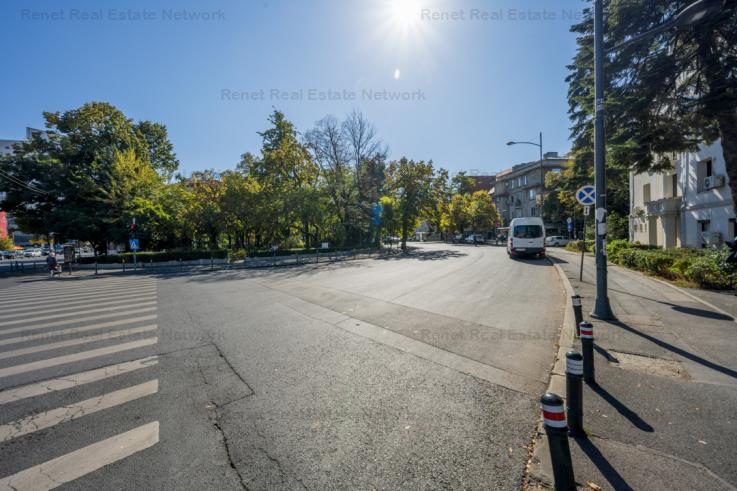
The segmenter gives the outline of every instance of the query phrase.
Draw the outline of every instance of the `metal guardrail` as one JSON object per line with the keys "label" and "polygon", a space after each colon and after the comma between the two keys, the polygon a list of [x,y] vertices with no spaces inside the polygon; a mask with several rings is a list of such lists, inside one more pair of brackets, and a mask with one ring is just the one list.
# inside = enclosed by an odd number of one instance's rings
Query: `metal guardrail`
{"label": "metal guardrail", "polygon": [[[224,259],[203,259],[187,261],[148,262],[128,263],[97,263],[85,264],[73,263],[72,272],[86,271],[127,273],[142,272],[172,272],[245,269],[288,266],[327,263],[349,260],[365,259],[388,253],[386,249],[367,248],[348,251],[339,251],[328,253],[322,253],[283,255],[279,255],[267,257],[253,257],[231,262]],[[7,260],[0,263],[0,275],[48,274],[48,267],[45,261],[17,261]],[[69,274],[68,266],[64,264],[63,275]]]}

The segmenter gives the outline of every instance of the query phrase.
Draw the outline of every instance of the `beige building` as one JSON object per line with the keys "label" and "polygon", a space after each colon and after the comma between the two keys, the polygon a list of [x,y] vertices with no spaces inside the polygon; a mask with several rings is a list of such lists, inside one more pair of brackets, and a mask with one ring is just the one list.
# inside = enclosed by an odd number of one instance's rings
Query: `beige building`
{"label": "beige building", "polygon": [[674,154],[675,166],[673,170],[660,173],[630,174],[630,240],[666,248],[679,247],[689,247],[698,248],[713,245],[717,246],[734,239],[737,234],[737,228],[721,145],[718,141],[711,145],[701,145],[697,151]]}

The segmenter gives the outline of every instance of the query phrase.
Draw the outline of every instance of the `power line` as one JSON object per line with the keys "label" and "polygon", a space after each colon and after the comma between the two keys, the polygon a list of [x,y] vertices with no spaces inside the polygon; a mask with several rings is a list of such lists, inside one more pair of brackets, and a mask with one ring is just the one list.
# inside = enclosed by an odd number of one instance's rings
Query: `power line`
{"label": "power line", "polygon": [[8,179],[13,183],[25,188],[33,192],[46,195],[48,193],[23,182],[19,179],[1,170],[0,169],[0,174]]}

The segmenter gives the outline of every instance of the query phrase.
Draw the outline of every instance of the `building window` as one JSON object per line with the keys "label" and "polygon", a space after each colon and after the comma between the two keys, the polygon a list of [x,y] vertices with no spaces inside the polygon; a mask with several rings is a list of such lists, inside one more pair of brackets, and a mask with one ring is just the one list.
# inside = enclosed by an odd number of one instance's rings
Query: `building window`
{"label": "building window", "polygon": [[536,191],[535,189],[529,189],[529,198],[530,200],[534,200],[535,199]]}
{"label": "building window", "polygon": [[527,185],[528,184],[527,175],[526,175],[522,177],[523,185]]}
{"label": "building window", "polygon": [[709,231],[710,227],[710,220],[702,220],[698,221],[701,238],[701,247],[704,248],[706,247],[706,235]]}
{"label": "building window", "polygon": [[651,186],[648,182],[648,184],[643,185],[643,203],[647,203],[651,201]]}
{"label": "building window", "polygon": [[677,197],[678,195],[678,178],[677,174],[673,174],[671,177],[672,193],[672,197]]}
{"label": "building window", "polygon": [[704,185],[705,178],[713,176],[713,160],[709,158],[698,162],[697,167],[697,188],[698,192],[702,192],[707,191]]}
{"label": "building window", "polygon": [[731,237],[728,238],[731,240],[737,240],[737,219],[733,218],[730,221]]}

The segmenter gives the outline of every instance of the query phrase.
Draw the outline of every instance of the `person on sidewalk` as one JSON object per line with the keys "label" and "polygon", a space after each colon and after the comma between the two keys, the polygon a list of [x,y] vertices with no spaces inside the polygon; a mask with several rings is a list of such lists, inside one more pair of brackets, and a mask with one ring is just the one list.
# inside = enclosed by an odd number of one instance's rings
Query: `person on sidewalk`
{"label": "person on sidewalk", "polygon": [[59,265],[54,253],[52,252],[47,256],[46,261],[47,265],[49,269],[49,278],[53,278],[54,275],[60,273]]}

